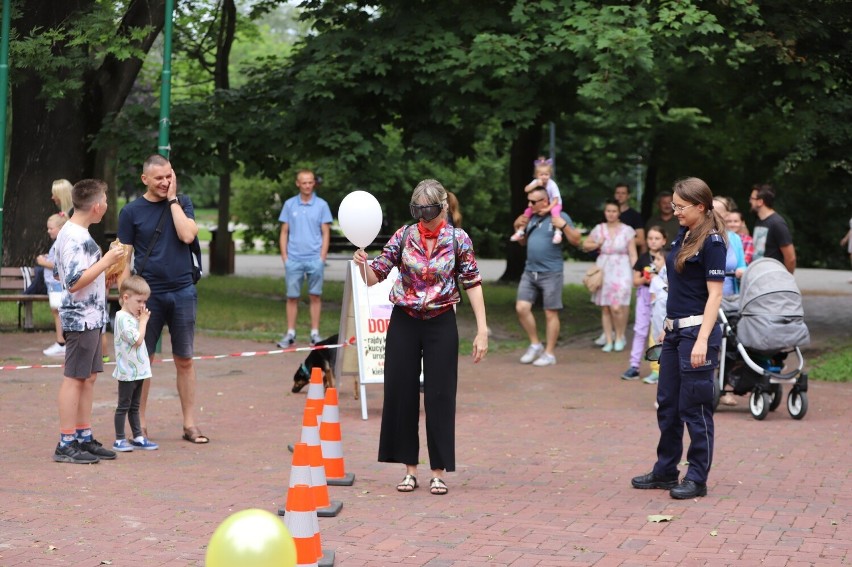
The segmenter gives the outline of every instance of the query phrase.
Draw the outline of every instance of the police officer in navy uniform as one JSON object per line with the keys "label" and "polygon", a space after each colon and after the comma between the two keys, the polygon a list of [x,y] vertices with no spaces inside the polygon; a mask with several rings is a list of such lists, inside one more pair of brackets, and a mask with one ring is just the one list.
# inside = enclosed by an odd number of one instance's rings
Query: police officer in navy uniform
{"label": "police officer in navy uniform", "polygon": [[[671,498],[686,499],[707,495],[707,475],[712,463],[714,439],[713,405],[714,393],[714,378],[722,336],[716,321],[722,295],[726,257],[725,223],[713,209],[713,195],[705,182],[697,178],[687,178],[674,183],[672,205],[681,227],[666,260],[669,285],[664,339],[661,356],[657,397],[657,418],[660,431],[656,462],[652,472],[632,479],[632,487],[642,489],[670,489]],[[682,457],[684,423],[691,441],[687,451],[688,471],[680,484],[677,466]]]}

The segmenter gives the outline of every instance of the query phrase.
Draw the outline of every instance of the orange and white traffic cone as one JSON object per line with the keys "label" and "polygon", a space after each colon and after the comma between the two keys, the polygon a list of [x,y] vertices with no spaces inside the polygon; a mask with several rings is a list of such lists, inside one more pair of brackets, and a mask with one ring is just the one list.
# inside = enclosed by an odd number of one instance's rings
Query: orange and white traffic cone
{"label": "orange and white traffic cone", "polygon": [[[309,486],[311,485],[311,474],[308,447],[307,443],[297,443],[294,447],[287,497],[287,503],[294,497],[294,487],[299,484],[303,484]],[[286,508],[279,508],[278,515],[285,516]]]}
{"label": "orange and white traffic cone", "polygon": [[339,416],[338,396],[336,388],[327,388],[325,395],[322,420],[319,427],[320,440],[327,484],[333,486],[353,486],[355,477],[354,473],[345,473],[341,430]]}
{"label": "orange and white traffic cone", "polygon": [[311,377],[307,392],[306,407],[311,407],[315,408],[317,417],[317,423],[321,423],[324,403],[324,395],[323,372],[320,367],[314,367],[311,371]]}
{"label": "orange and white traffic cone", "polygon": [[330,500],[323,462],[322,451],[316,414],[313,407],[306,406],[304,414],[301,442],[308,445],[308,454],[311,476],[311,488],[318,517],[333,517],[339,514],[343,502]]}
{"label": "orange and white traffic cone", "polygon": [[[310,487],[304,484],[296,484],[288,493],[285,518],[284,522],[293,539],[296,547],[297,565],[302,566],[318,566],[318,559],[323,555],[319,541],[318,522]],[[299,449],[297,444],[294,453]]]}
{"label": "orange and white traffic cone", "polygon": [[[305,408],[312,407],[316,410],[317,425],[321,423],[324,403],[324,394],[323,373],[322,369],[318,367],[314,367],[311,371],[311,375],[307,393]],[[292,453],[294,449],[293,445],[288,445],[288,450]]]}

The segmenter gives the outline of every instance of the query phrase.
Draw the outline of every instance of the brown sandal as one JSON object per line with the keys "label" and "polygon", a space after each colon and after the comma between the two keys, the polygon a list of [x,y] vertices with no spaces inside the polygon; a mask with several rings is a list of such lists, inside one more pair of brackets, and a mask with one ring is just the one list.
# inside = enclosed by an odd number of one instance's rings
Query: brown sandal
{"label": "brown sandal", "polygon": [[197,426],[193,426],[188,428],[186,427],[183,428],[183,439],[191,443],[196,444],[205,444],[210,442],[209,438],[202,434]]}

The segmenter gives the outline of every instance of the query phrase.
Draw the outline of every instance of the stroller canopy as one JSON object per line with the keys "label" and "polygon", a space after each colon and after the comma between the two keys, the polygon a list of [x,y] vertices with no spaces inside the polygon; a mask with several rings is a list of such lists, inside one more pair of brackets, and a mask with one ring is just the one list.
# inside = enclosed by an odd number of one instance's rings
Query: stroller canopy
{"label": "stroller canopy", "polygon": [[749,265],[742,279],[740,294],[740,319],[737,329],[737,338],[745,347],[762,352],[772,352],[810,344],[809,332],[805,323],[801,295],[794,278],[783,264],[772,258],[762,258]]}

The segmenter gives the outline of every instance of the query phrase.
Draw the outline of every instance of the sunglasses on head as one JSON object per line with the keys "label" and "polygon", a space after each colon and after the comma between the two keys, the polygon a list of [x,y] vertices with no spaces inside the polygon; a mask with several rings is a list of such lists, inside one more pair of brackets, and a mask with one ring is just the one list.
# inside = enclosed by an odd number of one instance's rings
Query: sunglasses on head
{"label": "sunglasses on head", "polygon": [[442,210],[442,204],[419,205],[413,203],[409,205],[411,214],[414,219],[421,219],[428,222],[438,217]]}

